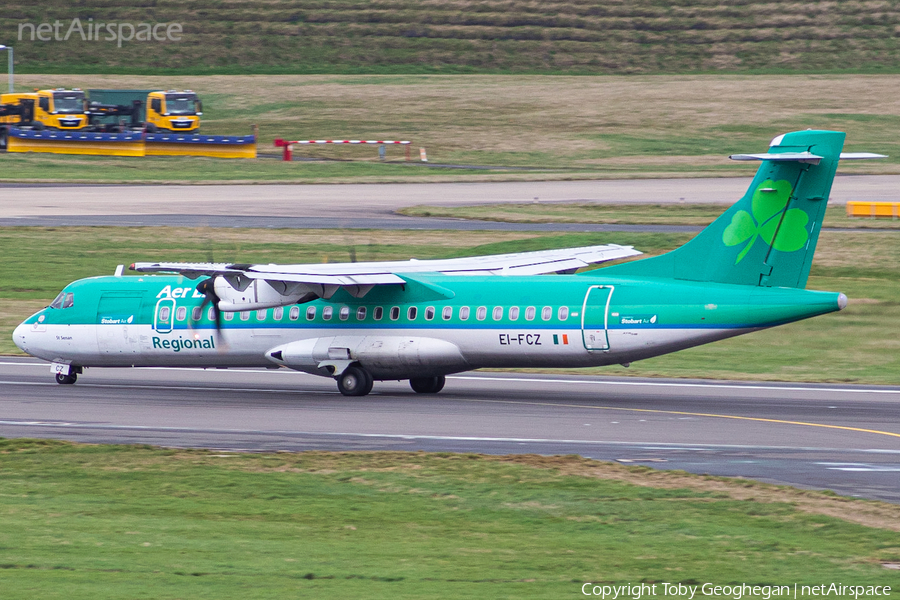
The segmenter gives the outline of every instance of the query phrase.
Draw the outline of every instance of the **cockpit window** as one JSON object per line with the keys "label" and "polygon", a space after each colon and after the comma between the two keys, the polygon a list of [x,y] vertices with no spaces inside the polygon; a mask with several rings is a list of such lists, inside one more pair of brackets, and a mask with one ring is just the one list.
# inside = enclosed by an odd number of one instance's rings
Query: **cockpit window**
{"label": "cockpit window", "polygon": [[63,309],[68,308],[74,306],[74,294],[72,293],[61,292],[54,300],[50,305],[50,308],[59,309]]}
{"label": "cockpit window", "polygon": [[61,309],[63,302],[65,298],[65,292],[60,292],[58,295],[49,306],[50,308],[57,309]]}

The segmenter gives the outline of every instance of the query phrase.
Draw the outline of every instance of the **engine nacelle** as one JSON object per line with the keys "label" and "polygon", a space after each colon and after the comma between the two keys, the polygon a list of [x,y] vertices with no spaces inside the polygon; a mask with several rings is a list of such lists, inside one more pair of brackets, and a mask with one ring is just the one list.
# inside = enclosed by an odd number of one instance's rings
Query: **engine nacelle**
{"label": "engine nacelle", "polygon": [[271,308],[310,301],[320,297],[330,297],[334,292],[328,288],[335,286],[326,286],[315,284],[293,283],[256,279],[216,276],[214,284],[214,290],[219,299],[218,308],[225,312],[235,312]]}
{"label": "engine nacelle", "polygon": [[317,375],[330,376],[341,373],[349,364],[358,363],[365,368],[377,379],[406,379],[412,377],[436,376],[468,370],[470,367],[457,346],[451,342],[435,338],[404,336],[336,336],[306,339],[278,346],[266,352],[266,357],[277,364]]}

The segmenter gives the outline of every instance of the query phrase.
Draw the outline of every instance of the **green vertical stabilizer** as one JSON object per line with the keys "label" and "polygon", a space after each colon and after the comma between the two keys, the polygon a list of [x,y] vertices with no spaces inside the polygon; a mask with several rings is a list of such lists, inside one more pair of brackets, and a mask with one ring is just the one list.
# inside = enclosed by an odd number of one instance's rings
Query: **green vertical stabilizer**
{"label": "green vertical stabilizer", "polygon": [[774,139],[768,153],[757,155],[740,155],[743,159],[751,158],[763,161],[745,196],[683,247],[663,255],[607,268],[602,272],[612,275],[673,278],[681,280],[772,287],[805,287],[835,173],[845,138],[842,132],[808,130],[788,133]]}

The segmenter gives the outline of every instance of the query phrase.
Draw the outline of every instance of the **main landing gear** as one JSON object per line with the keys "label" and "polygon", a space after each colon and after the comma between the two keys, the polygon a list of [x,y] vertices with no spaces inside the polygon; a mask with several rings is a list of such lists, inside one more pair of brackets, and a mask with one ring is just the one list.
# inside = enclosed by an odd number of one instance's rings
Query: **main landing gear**
{"label": "main landing gear", "polygon": [[374,380],[371,374],[363,368],[358,366],[350,366],[337,378],[338,390],[345,396],[364,396],[371,392]]}
{"label": "main landing gear", "polygon": [[[365,396],[372,391],[374,381],[372,375],[364,368],[357,365],[347,367],[336,379],[339,392],[345,396]],[[437,376],[433,377],[418,377],[410,378],[409,382],[413,391],[420,394],[435,394],[441,391],[445,383],[445,376]]]}
{"label": "main landing gear", "polygon": [[445,376],[436,376],[434,377],[428,377],[410,378],[409,382],[412,389],[414,392],[422,394],[434,394],[441,391],[445,384]]}

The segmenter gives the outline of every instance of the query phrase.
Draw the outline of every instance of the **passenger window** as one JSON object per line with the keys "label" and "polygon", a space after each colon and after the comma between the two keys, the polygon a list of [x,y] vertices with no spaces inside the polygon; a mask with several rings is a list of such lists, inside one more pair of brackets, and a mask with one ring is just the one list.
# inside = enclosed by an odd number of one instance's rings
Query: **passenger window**
{"label": "passenger window", "polygon": [[558,311],[558,317],[560,321],[564,321],[568,318],[569,312],[568,307],[564,306],[561,306]]}
{"label": "passenger window", "polygon": [[187,315],[187,308],[182,306],[177,309],[176,314],[176,319],[179,321],[184,321]]}
{"label": "passenger window", "polygon": [[277,307],[274,309],[273,316],[274,320],[279,321],[281,321],[283,317],[283,307]]}
{"label": "passenger window", "polygon": [[194,321],[199,321],[201,318],[202,312],[201,307],[197,306],[192,309],[191,316],[191,320]]}
{"label": "passenger window", "polygon": [[245,321],[249,320],[250,316],[250,311],[240,311],[240,320]]}
{"label": "passenger window", "polygon": [[429,321],[433,319],[435,315],[435,308],[431,306],[430,306],[426,308],[425,313],[425,319]]}
{"label": "passenger window", "polygon": [[365,307],[359,307],[357,310],[356,316],[357,320],[361,321],[365,320],[367,312],[367,308]]}
{"label": "passenger window", "polygon": [[376,307],[373,312],[373,316],[376,321],[380,321],[382,319],[383,315],[383,308],[380,306]]}
{"label": "passenger window", "polygon": [[323,309],[322,314],[322,318],[327,321],[331,319],[333,312],[333,307],[331,306],[325,306]]}
{"label": "passenger window", "polygon": [[487,312],[485,311],[487,311],[486,307],[482,306],[477,308],[476,315],[477,320],[481,321],[485,320]]}
{"label": "passenger window", "polygon": [[[316,307],[314,306],[309,306],[306,311],[306,318],[309,322],[310,321],[314,320],[316,316]],[[299,308],[298,311],[299,313]]]}
{"label": "passenger window", "polygon": [[443,308],[442,314],[442,318],[445,320],[450,320],[452,317],[453,308],[448,306]]}
{"label": "passenger window", "polygon": [[225,312],[224,314],[224,318],[226,321],[230,321],[233,320],[234,316],[234,313],[232,312]]}
{"label": "passenger window", "polygon": [[549,306],[545,306],[542,310],[541,316],[542,320],[547,321],[551,320],[552,314],[552,308]]}
{"label": "passenger window", "polygon": [[468,319],[469,317],[470,310],[468,306],[464,306],[460,308],[459,313],[459,318],[464,321]]}
{"label": "passenger window", "polygon": [[56,309],[61,309],[65,298],[65,292],[60,292],[58,295],[48,307]]}
{"label": "passenger window", "polygon": [[263,321],[266,319],[267,315],[267,309],[260,309],[256,311],[256,316],[258,321]]}
{"label": "passenger window", "polygon": [[170,314],[170,309],[167,305],[160,308],[159,317],[159,321],[164,323],[168,322]]}
{"label": "passenger window", "polygon": [[519,315],[519,308],[517,307],[510,307],[509,312],[509,318],[511,321],[515,321],[518,319]]}
{"label": "passenger window", "polygon": [[396,306],[395,306],[390,309],[390,318],[391,320],[395,320],[399,319],[400,313],[400,308]]}
{"label": "passenger window", "polygon": [[530,306],[526,308],[525,315],[525,320],[530,321],[534,320],[536,313],[536,308],[532,306]]}
{"label": "passenger window", "polygon": [[493,320],[497,321],[502,319],[503,313],[503,308],[499,306],[498,306],[494,308],[492,312],[492,316]]}
{"label": "passenger window", "polygon": [[417,313],[417,308],[413,306],[414,307],[409,307],[408,312],[408,320],[412,321],[416,319]]}
{"label": "passenger window", "polygon": [[340,320],[344,321],[348,319],[349,317],[350,312],[350,308],[347,306],[342,306],[339,312],[339,316]]}
{"label": "passenger window", "polygon": [[211,307],[207,310],[207,318],[210,322],[215,320],[215,308]]}
{"label": "passenger window", "polygon": [[65,309],[74,306],[74,294],[72,293],[67,293],[64,300],[62,308]]}
{"label": "passenger window", "polygon": [[298,306],[292,306],[289,312],[289,319],[293,321],[295,321],[299,319],[300,309]]}

